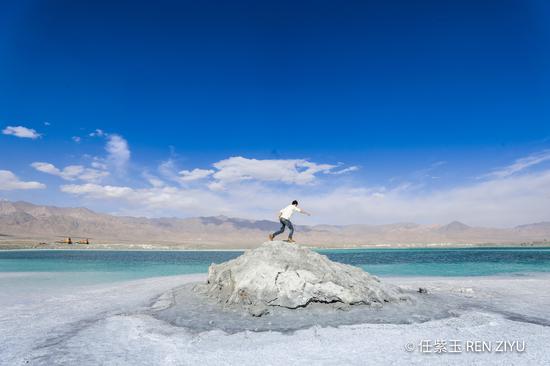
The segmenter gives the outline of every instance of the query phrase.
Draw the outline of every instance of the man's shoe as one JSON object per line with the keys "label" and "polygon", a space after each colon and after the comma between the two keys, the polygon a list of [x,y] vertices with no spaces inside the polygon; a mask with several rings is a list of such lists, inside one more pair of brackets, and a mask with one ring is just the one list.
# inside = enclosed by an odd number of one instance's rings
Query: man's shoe
{"label": "man's shoe", "polygon": [[269,234],[269,240],[272,241],[274,237],[274,235],[273,234]]}
{"label": "man's shoe", "polygon": [[291,243],[295,243],[296,241],[291,238],[289,238],[288,237],[287,242]]}

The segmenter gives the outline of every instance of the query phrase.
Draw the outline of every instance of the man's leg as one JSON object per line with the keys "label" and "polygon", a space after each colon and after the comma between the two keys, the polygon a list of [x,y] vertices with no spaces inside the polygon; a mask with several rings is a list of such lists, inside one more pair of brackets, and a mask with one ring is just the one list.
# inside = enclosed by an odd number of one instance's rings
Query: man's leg
{"label": "man's leg", "polygon": [[281,228],[277,231],[272,234],[271,233],[270,239],[272,239],[276,236],[284,232],[285,228],[285,222],[282,220],[280,220],[281,226]]}
{"label": "man's leg", "polygon": [[290,241],[294,240],[292,239],[294,231],[293,224],[292,225],[291,221],[287,220],[287,222],[286,223],[290,231],[289,233],[288,240]]}

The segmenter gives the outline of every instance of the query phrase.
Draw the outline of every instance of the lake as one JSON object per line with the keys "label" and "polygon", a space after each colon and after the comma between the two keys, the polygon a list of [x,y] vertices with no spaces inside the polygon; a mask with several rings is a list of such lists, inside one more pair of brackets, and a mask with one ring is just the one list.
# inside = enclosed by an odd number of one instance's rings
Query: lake
{"label": "lake", "polygon": [[[0,251],[0,272],[69,272],[75,274],[70,277],[77,282],[99,282],[136,279],[151,277],[195,273],[206,273],[210,263],[219,263],[239,256],[242,251],[112,251],[90,250],[16,250],[12,251]],[[482,276],[502,274],[520,274],[534,272],[550,272],[550,248],[511,248],[463,248],[443,249],[439,248],[387,249],[318,250],[333,260],[360,267],[373,274],[381,276]]]}

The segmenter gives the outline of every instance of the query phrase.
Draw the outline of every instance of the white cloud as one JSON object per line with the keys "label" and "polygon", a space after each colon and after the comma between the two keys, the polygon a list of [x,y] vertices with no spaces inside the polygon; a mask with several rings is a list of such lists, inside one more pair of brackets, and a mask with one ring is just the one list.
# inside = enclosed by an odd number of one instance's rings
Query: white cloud
{"label": "white cloud", "polygon": [[[496,179],[432,191],[423,191],[414,186],[401,185],[396,187],[340,187],[322,194],[311,194],[307,192],[301,196],[301,200],[319,217],[330,218],[331,222],[342,224],[349,223],[385,224],[394,222],[443,223],[458,220],[472,225],[501,227],[550,220],[550,170],[536,174],[529,174],[501,179]],[[318,222],[327,222],[321,218]]]}
{"label": "white cloud", "polygon": [[62,179],[71,181],[76,180],[81,180],[91,182],[99,182],[110,174],[106,171],[90,168],[86,168],[81,165],[71,165],[61,169],[50,163],[44,162],[33,162],[31,165],[32,167],[41,172],[57,176],[62,178]]}
{"label": "white cloud", "polygon": [[94,157],[93,160],[90,165],[94,168],[102,170],[107,170],[108,167],[107,164],[103,163],[101,159],[97,157]]}
{"label": "white cloud", "polygon": [[108,172],[90,168],[84,168],[84,170],[79,174],[78,179],[89,182],[99,182],[110,175],[110,173]]}
{"label": "white cloud", "polygon": [[30,165],[37,170],[42,172],[54,175],[61,175],[61,171],[52,164],[43,162],[34,162]]}
{"label": "white cloud", "polygon": [[328,173],[337,166],[335,165],[314,163],[304,159],[278,159],[268,160],[251,159],[240,157],[231,157],[213,164],[217,170],[212,176],[221,183],[229,183],[250,180],[269,181],[273,182],[278,181],[290,184],[296,184],[303,185],[313,183],[317,173]]}
{"label": "white cloud", "polygon": [[[488,226],[511,226],[526,223],[550,220],[550,170],[497,177],[435,190],[427,189],[426,185],[403,182],[397,182],[389,186],[379,186],[348,182],[345,186],[332,174],[312,185],[318,174],[339,172],[341,165],[317,164],[304,159],[289,160],[259,160],[236,157],[223,160],[214,164],[214,173],[206,169],[187,170],[180,176],[172,160],[163,163],[159,169],[171,177],[164,181],[154,176],[144,175],[148,183],[148,188],[138,188],[98,184],[64,185],[61,191],[98,202],[102,200],[109,202],[114,200],[121,211],[147,216],[188,216],[224,214],[229,216],[259,219],[273,219],[276,212],[293,199],[298,199],[305,209],[314,213],[312,219],[300,217],[298,222],[308,223],[357,224],[380,224],[397,222],[442,223],[459,220],[471,225]],[[182,175],[205,180],[204,184],[175,186],[170,180],[181,183]],[[286,184],[275,185],[271,182],[282,182]]]}
{"label": "white cloud", "polygon": [[183,170],[179,172],[180,177],[179,179],[183,182],[188,182],[203,179],[213,174],[214,172],[213,170],[207,169],[194,169],[191,171],[187,170]]}
{"label": "white cloud", "polygon": [[132,211],[134,215],[157,216],[169,216],[175,213],[187,213],[195,215],[201,215],[211,213],[213,206],[219,212],[226,212],[224,208],[225,204],[224,200],[204,190],[192,190],[166,186],[137,189],[129,187],[91,184],[84,184],[82,185],[64,185],[60,187],[60,191],[89,199],[110,201],[114,200],[119,203],[120,210],[125,210]]}
{"label": "white cloud", "polygon": [[308,186],[293,185],[276,189],[266,187],[260,182],[247,182],[227,188],[217,181],[211,182],[207,187],[201,186],[195,190],[169,186],[159,186],[141,189],[126,187],[104,186],[90,184],[65,186],[61,189],[65,192],[96,200],[119,200],[118,208],[131,210],[135,215],[156,216],[178,215],[189,216],[225,214],[231,216],[259,219],[272,218],[275,212],[293,199],[298,199],[303,207],[314,214],[311,220],[300,217],[298,222],[344,224],[380,224],[397,222],[442,223],[459,220],[471,225],[490,226],[511,226],[526,223],[550,220],[550,170],[542,173],[524,175],[492,180],[430,192],[419,191],[417,187],[404,184],[393,187],[348,186],[313,190]]}
{"label": "white cloud", "polygon": [[103,130],[99,129],[96,129],[96,130],[90,133],[89,134],[90,137],[101,137],[106,135],[106,134]]}
{"label": "white cloud", "polygon": [[151,174],[146,171],[142,174],[145,179],[146,179],[151,186],[156,187],[162,187],[166,185],[165,182],[156,176]]}
{"label": "white cloud", "polygon": [[350,167],[344,168],[340,170],[334,171],[330,171],[329,174],[340,175],[355,171],[357,171],[359,168],[356,166],[352,166]]}
{"label": "white cloud", "polygon": [[333,170],[342,165],[322,164],[315,163],[304,159],[252,159],[236,156],[219,161],[212,164],[213,169],[206,169],[198,168],[191,170],[179,170],[175,161],[171,158],[161,163],[158,168],[159,172],[167,179],[184,185],[199,180],[208,179],[207,185],[212,190],[220,191],[225,190],[228,185],[245,182],[281,182],[287,184],[307,185],[314,183],[318,174],[342,174],[356,170],[357,167],[344,168],[339,171]]}
{"label": "white cloud", "polygon": [[15,174],[10,171],[6,170],[0,170],[0,190],[22,190],[39,189],[43,189],[47,187],[43,184],[38,182],[32,181],[21,181]]}
{"label": "white cloud", "polygon": [[21,138],[25,138],[36,139],[40,137],[42,135],[36,132],[36,130],[22,126],[7,126],[7,127],[3,129],[2,133],[6,135],[12,135]]}
{"label": "white cloud", "polygon": [[107,143],[105,148],[108,154],[107,161],[114,165],[117,169],[121,169],[125,167],[129,160],[131,154],[129,148],[128,143],[122,136],[115,134],[109,134],[107,139]]}
{"label": "white cloud", "polygon": [[220,192],[225,190],[225,186],[222,183],[218,182],[212,182],[207,185],[207,186],[210,190],[215,191],[216,191]]}
{"label": "white cloud", "polygon": [[169,180],[175,181],[179,181],[179,177],[177,173],[178,168],[177,170],[176,164],[173,159],[169,159],[165,161],[164,161],[159,165],[158,170],[160,174],[164,177]]}
{"label": "white cloud", "polygon": [[107,185],[103,186],[90,183],[80,185],[62,185],[60,188],[62,192],[70,193],[77,195],[85,195],[94,198],[121,198],[128,197],[135,192],[132,188],[127,187],[113,186]]}
{"label": "white cloud", "polygon": [[504,178],[522,171],[530,167],[541,163],[550,160],[550,149],[548,150],[544,150],[516,160],[513,164],[510,165],[492,172],[487,175],[489,177]]}
{"label": "white cloud", "polygon": [[177,182],[184,185],[188,183],[200,180],[208,177],[212,175],[214,171],[210,169],[203,169],[183,170],[179,170],[176,163],[174,159],[170,158],[159,165],[158,170],[163,177],[171,181]]}
{"label": "white cloud", "polygon": [[[92,136],[107,137],[107,142],[105,148],[108,154],[106,157],[91,156],[86,153],[83,157],[90,160],[90,168],[79,164],[73,165],[69,165],[63,168],[57,168],[54,164],[46,162],[34,162],[30,165],[37,170],[44,173],[56,176],[68,181],[73,181],[80,180],[92,183],[98,183],[102,181],[107,177],[111,175],[109,171],[109,163],[118,167],[124,166],[129,158],[130,153],[128,149],[128,144],[122,137],[116,134],[109,135],[102,130],[98,129],[88,135]],[[72,136],[72,140],[79,144],[83,139],[79,136]]]}

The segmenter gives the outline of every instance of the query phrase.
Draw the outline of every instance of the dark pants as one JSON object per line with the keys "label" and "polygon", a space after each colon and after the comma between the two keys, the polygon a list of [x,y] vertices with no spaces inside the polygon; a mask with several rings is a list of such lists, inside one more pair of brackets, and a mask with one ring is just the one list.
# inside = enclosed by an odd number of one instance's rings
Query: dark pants
{"label": "dark pants", "polygon": [[273,237],[274,237],[284,232],[285,228],[285,226],[289,228],[290,231],[289,234],[288,238],[291,240],[294,232],[294,229],[292,224],[291,221],[283,218],[280,219],[281,227],[277,232],[273,233]]}

